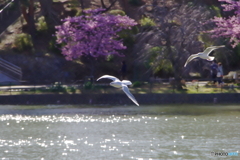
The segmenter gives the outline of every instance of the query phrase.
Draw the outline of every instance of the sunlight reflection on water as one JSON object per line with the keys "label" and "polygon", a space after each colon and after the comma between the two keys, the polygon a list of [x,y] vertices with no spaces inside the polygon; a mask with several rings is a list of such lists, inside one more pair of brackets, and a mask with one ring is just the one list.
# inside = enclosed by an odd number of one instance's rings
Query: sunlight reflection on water
{"label": "sunlight reflection on water", "polygon": [[[239,128],[240,123],[239,119],[240,115],[239,108],[235,106],[222,107],[220,111],[210,107],[204,111],[196,107],[193,111],[189,112],[190,108],[174,108],[154,106],[120,108],[122,107],[104,108],[94,108],[55,107],[55,109],[36,109],[20,109],[21,106],[11,108],[11,111],[7,110],[8,106],[0,107],[0,157],[7,159],[140,159],[211,159],[210,152],[213,151],[239,152],[240,131]],[[227,108],[233,109],[227,111]]]}

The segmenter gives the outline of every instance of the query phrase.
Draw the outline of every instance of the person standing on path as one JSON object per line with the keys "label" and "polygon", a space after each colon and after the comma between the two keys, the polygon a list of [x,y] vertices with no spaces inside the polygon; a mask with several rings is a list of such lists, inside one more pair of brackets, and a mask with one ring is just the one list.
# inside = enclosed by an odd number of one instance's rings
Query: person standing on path
{"label": "person standing on path", "polygon": [[220,61],[218,64],[218,68],[217,77],[218,85],[221,86],[221,85],[223,82],[222,83],[223,73],[223,69],[222,64]]}
{"label": "person standing on path", "polygon": [[122,64],[120,72],[121,72],[121,75],[122,81],[125,77],[126,79],[126,75],[127,69],[126,62],[124,61],[122,61]]}
{"label": "person standing on path", "polygon": [[211,77],[214,85],[216,83],[217,79],[218,66],[215,59],[214,61],[213,59],[211,66],[210,65],[211,71]]}

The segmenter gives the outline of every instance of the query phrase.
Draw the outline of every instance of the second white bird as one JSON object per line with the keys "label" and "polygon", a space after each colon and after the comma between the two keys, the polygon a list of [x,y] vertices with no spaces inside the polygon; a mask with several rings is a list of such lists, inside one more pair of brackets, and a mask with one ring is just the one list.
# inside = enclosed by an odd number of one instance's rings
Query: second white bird
{"label": "second white bird", "polygon": [[208,55],[214,50],[219,48],[226,47],[223,45],[219,46],[214,46],[206,48],[204,51],[196,54],[192,54],[191,57],[190,55],[186,62],[184,66],[185,68],[187,64],[194,59],[199,57],[200,58],[205,59],[209,61],[213,61],[214,59],[214,57]]}

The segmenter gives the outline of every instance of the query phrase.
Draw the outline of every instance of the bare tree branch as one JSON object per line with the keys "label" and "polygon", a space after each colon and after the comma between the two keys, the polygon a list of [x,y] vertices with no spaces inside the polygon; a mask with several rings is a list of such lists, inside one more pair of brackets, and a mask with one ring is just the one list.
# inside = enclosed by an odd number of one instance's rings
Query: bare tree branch
{"label": "bare tree branch", "polygon": [[101,2],[102,8],[107,9],[103,12],[106,12],[111,9],[111,7],[118,1],[116,0],[115,0],[112,2],[111,3],[107,8],[105,4],[104,5],[104,0],[101,0]]}

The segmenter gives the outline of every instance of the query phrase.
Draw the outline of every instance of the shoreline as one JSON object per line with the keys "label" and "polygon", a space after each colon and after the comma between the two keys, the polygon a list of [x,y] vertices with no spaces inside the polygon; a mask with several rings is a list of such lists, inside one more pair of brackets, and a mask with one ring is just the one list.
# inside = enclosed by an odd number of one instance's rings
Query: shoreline
{"label": "shoreline", "polygon": [[[0,95],[0,105],[45,105],[49,104],[80,105],[78,104],[85,105],[136,105],[124,94],[41,94],[37,95],[36,94],[32,95]],[[231,104],[240,104],[240,93],[219,93],[215,94],[133,94],[140,105],[146,105],[169,104],[216,104],[220,103],[222,104],[226,103]]]}

